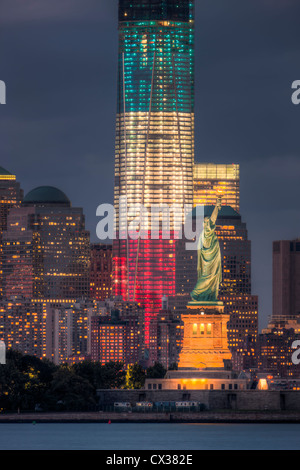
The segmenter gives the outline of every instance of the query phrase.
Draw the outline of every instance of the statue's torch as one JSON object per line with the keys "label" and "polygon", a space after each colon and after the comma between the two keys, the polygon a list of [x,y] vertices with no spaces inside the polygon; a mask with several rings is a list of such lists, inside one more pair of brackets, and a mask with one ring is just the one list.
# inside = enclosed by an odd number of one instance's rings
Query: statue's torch
{"label": "statue's torch", "polygon": [[217,205],[219,210],[221,210],[222,204],[222,200],[224,193],[222,190],[217,190]]}

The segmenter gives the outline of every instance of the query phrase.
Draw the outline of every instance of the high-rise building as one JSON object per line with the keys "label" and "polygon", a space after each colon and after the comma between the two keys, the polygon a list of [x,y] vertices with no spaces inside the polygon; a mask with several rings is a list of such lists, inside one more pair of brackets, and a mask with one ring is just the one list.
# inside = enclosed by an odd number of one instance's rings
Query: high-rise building
{"label": "high-rise building", "polygon": [[214,205],[217,198],[221,193],[223,197],[223,204],[231,207],[238,212],[240,211],[240,166],[236,164],[223,164],[201,163],[195,163],[194,168],[194,206]]}
{"label": "high-rise building", "polygon": [[91,351],[92,343],[91,339],[92,323],[92,318],[97,318],[98,313],[98,305],[97,301],[81,300],[70,303],[63,302],[57,305],[48,304],[47,309],[45,334],[45,343],[46,357],[57,364],[68,362],[76,362],[76,357],[82,359],[83,357],[87,358],[91,358]]}
{"label": "high-rise building", "polygon": [[175,295],[175,260],[174,233],[177,217],[172,218],[170,239],[163,241],[159,230],[159,239],[128,239],[120,219],[120,197],[127,197],[127,213],[129,224],[136,215],[133,209],[133,204],[141,204],[148,210],[154,205],[164,204],[170,206],[176,205],[183,211],[184,204],[193,204],[194,124],[194,0],[119,0],[119,49],[118,104],[116,126],[115,185],[115,207],[117,211],[117,223],[118,239],[114,244],[114,294],[122,296],[124,300],[142,302],[145,306],[145,341],[152,362],[156,361],[156,344],[150,344],[149,328],[151,320],[157,316],[160,309],[162,295]]}
{"label": "high-rise building", "polygon": [[112,296],[112,245],[106,244],[97,243],[95,244],[91,244],[91,258],[90,281],[90,294],[91,298],[100,301],[104,301]]}
{"label": "high-rise building", "polygon": [[0,300],[0,340],[4,341],[8,349],[13,349],[23,353],[36,356],[41,359],[45,357],[57,364],[65,362],[76,362],[76,358],[89,358],[91,354],[92,343],[91,338],[91,319],[101,315],[101,304],[97,301],[69,299],[29,299],[18,297]]}
{"label": "high-rise building", "polygon": [[125,330],[126,324],[117,317],[105,316],[107,317],[92,317],[92,326],[91,333],[92,341],[91,360],[95,362],[99,362],[103,365],[110,362],[124,362],[125,354]]}
{"label": "high-rise building", "polygon": [[[257,350],[257,344],[258,336],[257,334],[254,336],[249,335],[244,337],[244,342],[240,341],[241,345],[239,348],[236,347],[232,349],[232,364],[233,370],[238,371],[247,371],[251,376],[255,377],[258,365]],[[230,338],[230,331],[229,336]]]}
{"label": "high-rise building", "polygon": [[300,239],[296,240],[290,241],[275,241],[273,244],[273,320],[282,318],[283,320],[287,320],[291,317],[296,316],[300,316]]}
{"label": "high-rise building", "polygon": [[82,209],[72,207],[69,199],[60,190],[50,187],[39,187],[27,194],[20,207],[11,209],[8,218],[7,229],[3,234],[3,253],[4,297],[19,296],[30,298],[73,299],[84,297],[88,298],[90,291],[89,279],[90,269],[90,246],[89,233],[85,229],[85,221]]}
{"label": "high-rise building", "polygon": [[300,239],[289,241],[286,240],[273,242],[273,311],[268,325],[258,337],[256,352],[258,363],[258,370],[274,375],[274,377],[300,377],[298,365],[293,364],[292,360],[293,350],[292,346],[294,341],[299,341],[300,337]]}
{"label": "high-rise building", "polygon": [[3,231],[7,229],[7,220],[9,212],[12,208],[20,205],[22,201],[23,197],[23,192],[19,184],[16,180],[16,176],[12,174],[8,171],[1,167],[0,168],[0,298],[2,295],[3,284],[2,275],[2,235]]}
{"label": "high-rise building", "polygon": [[136,363],[145,364],[145,347],[144,343],[145,331],[145,308],[136,302],[131,302],[116,300],[114,302],[113,310],[119,312],[120,320],[125,322],[126,325],[125,330],[125,352],[124,363],[127,365],[132,365]]}
{"label": "high-rise building", "polygon": [[32,299],[27,299],[16,297],[9,299],[2,299],[0,302],[0,338],[6,345],[7,349],[13,349],[23,353],[36,356],[42,359],[45,355],[45,343],[47,308],[47,304],[36,302]]}
{"label": "high-rise building", "polygon": [[7,220],[8,214],[11,208],[20,205],[22,201],[23,197],[23,192],[19,184],[16,180],[16,176],[12,174],[0,166],[0,230],[1,234],[6,229],[7,225]]}
{"label": "high-rise building", "polygon": [[270,374],[275,377],[287,378],[290,377],[299,378],[300,376],[299,365],[293,364],[292,357],[295,351],[292,347],[293,343],[300,340],[300,322],[291,327],[287,324],[285,328],[279,327],[269,328],[268,330],[259,335],[256,347],[256,354],[258,362],[258,370],[262,372]]}
{"label": "high-rise building", "polygon": [[[250,353],[252,354],[252,364],[255,364],[254,358],[255,354],[254,349],[248,346],[255,345],[258,333],[258,297],[253,295],[245,294],[241,293],[240,295],[225,295],[220,297],[226,306],[226,310],[230,315],[230,319],[227,326],[228,330],[228,342],[230,350],[238,356],[245,357],[245,347],[246,345],[247,358],[247,362],[249,365]],[[246,365],[246,358],[244,362]],[[244,370],[246,367],[242,367]]]}
{"label": "high-rise building", "polygon": [[175,313],[168,309],[162,309],[159,314],[155,323],[157,324],[157,333],[156,331],[157,339],[157,361],[164,366],[167,371],[170,367],[179,362],[179,357],[180,349],[183,333],[183,327],[182,322],[173,314]]}
{"label": "high-rise building", "polygon": [[135,302],[129,302],[116,299],[112,299],[107,305],[107,315],[104,315],[92,318],[91,338],[91,356],[93,361],[99,361],[103,364],[111,361],[118,362],[123,362],[125,366],[145,363],[144,350],[144,309]]}

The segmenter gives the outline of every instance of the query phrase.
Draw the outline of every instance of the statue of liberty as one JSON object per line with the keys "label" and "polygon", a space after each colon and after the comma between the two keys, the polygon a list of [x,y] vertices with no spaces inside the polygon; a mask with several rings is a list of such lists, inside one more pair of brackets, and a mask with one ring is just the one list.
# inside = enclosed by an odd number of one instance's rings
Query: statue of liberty
{"label": "statue of liberty", "polygon": [[218,239],[215,233],[216,222],[221,206],[221,197],[218,197],[216,206],[211,216],[212,217],[204,217],[204,227],[199,240],[198,247],[198,281],[191,295],[193,302],[214,303],[218,303],[219,286],[222,281],[222,268],[220,247]]}

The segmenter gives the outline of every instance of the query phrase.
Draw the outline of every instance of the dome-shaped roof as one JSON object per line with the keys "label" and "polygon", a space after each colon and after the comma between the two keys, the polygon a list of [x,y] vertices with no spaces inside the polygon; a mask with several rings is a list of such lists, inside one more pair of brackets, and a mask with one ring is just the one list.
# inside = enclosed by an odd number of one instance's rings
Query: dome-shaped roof
{"label": "dome-shaped roof", "polygon": [[29,192],[25,197],[22,204],[59,204],[70,205],[70,201],[66,195],[60,190],[54,187],[48,186],[42,186],[34,189]]}
{"label": "dome-shaped roof", "polygon": [[12,175],[9,171],[0,166],[0,176],[7,176]]}

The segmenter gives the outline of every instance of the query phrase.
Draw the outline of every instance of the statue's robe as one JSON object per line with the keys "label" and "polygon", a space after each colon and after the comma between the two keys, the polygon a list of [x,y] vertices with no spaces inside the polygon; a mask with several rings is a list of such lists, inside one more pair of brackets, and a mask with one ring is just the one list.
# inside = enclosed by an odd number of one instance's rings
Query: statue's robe
{"label": "statue's robe", "polygon": [[195,288],[191,294],[192,299],[199,302],[204,301],[209,301],[213,302],[218,301],[219,286],[222,281],[222,268],[220,247],[218,239],[215,233],[216,225],[209,219],[208,223],[205,226],[199,240],[198,251],[198,280]]}

